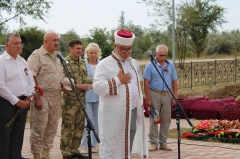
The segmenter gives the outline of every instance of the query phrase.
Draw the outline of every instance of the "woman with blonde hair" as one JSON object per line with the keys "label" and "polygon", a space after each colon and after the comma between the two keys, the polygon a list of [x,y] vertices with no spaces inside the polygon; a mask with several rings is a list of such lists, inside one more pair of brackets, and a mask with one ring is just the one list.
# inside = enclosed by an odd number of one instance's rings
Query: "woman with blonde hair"
{"label": "woman with blonde hair", "polygon": [[[88,76],[91,80],[94,76],[96,67],[98,63],[101,58],[101,50],[98,44],[94,43],[89,43],[85,50],[85,54],[84,56],[88,74]],[[94,93],[92,89],[91,89],[86,92],[86,111],[89,117],[92,122],[93,126],[94,127],[97,134],[99,134],[98,131],[98,111],[99,97],[98,95]],[[81,153],[88,153],[87,131],[88,130],[84,129],[84,133],[82,139],[81,144],[82,150],[81,148]],[[96,149],[97,142],[94,135],[92,131],[91,132],[91,139],[92,151],[93,153],[97,153],[98,151],[98,149]],[[85,122],[85,125],[87,125],[87,122]]]}

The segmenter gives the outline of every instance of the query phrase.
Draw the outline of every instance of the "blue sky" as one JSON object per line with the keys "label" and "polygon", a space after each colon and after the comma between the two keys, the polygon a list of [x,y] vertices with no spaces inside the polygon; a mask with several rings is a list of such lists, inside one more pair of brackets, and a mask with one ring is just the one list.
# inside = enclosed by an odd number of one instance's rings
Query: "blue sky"
{"label": "blue sky", "polygon": [[[55,2],[54,3],[51,8],[49,17],[46,19],[47,23],[41,21],[37,21],[27,17],[25,18],[28,26],[38,26],[43,29],[48,30],[53,30],[60,34],[64,33],[70,29],[74,29],[80,36],[83,36],[89,34],[89,30],[95,27],[102,28],[106,27],[109,30],[117,27],[119,18],[121,11],[125,12],[126,23],[130,20],[133,21],[133,24],[148,28],[150,24],[154,22],[155,17],[151,17],[147,16],[147,12],[151,11],[151,7],[136,2],[142,0],[51,0]],[[229,23],[224,24],[222,29],[219,27],[219,31],[226,30],[240,29],[240,17],[239,19],[240,11],[239,7],[240,5],[240,0],[217,0],[218,4],[223,7],[227,8],[227,12],[225,16],[228,22]],[[6,24],[10,26],[10,30],[18,29],[21,26],[13,20],[12,20]],[[181,0],[175,0],[175,3],[179,3]],[[170,2],[173,0],[169,0]]]}

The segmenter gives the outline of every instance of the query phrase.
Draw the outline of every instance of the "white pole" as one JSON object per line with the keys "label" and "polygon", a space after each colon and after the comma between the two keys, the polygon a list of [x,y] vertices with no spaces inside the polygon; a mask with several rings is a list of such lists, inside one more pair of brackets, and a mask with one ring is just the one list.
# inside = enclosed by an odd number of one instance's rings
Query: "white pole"
{"label": "white pole", "polygon": [[172,0],[172,59],[174,65],[175,63],[175,13],[174,0]]}

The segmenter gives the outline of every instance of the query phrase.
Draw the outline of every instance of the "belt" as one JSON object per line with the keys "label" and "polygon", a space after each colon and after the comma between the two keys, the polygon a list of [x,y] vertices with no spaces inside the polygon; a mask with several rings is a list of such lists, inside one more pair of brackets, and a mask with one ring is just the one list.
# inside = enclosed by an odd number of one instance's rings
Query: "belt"
{"label": "belt", "polygon": [[166,91],[162,91],[152,90],[152,89],[150,90],[156,93],[164,96],[168,94],[170,92]]}
{"label": "belt", "polygon": [[21,95],[23,96],[18,96],[19,99],[23,100],[27,98],[27,96]]}

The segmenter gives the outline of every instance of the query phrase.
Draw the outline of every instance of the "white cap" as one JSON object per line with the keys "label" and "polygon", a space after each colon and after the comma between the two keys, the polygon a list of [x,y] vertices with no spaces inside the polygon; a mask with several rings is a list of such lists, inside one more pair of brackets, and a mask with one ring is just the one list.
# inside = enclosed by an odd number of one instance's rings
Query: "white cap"
{"label": "white cap", "polygon": [[118,45],[128,46],[132,45],[133,42],[135,38],[135,35],[131,32],[127,30],[118,30],[114,32],[115,43],[120,44]]}

